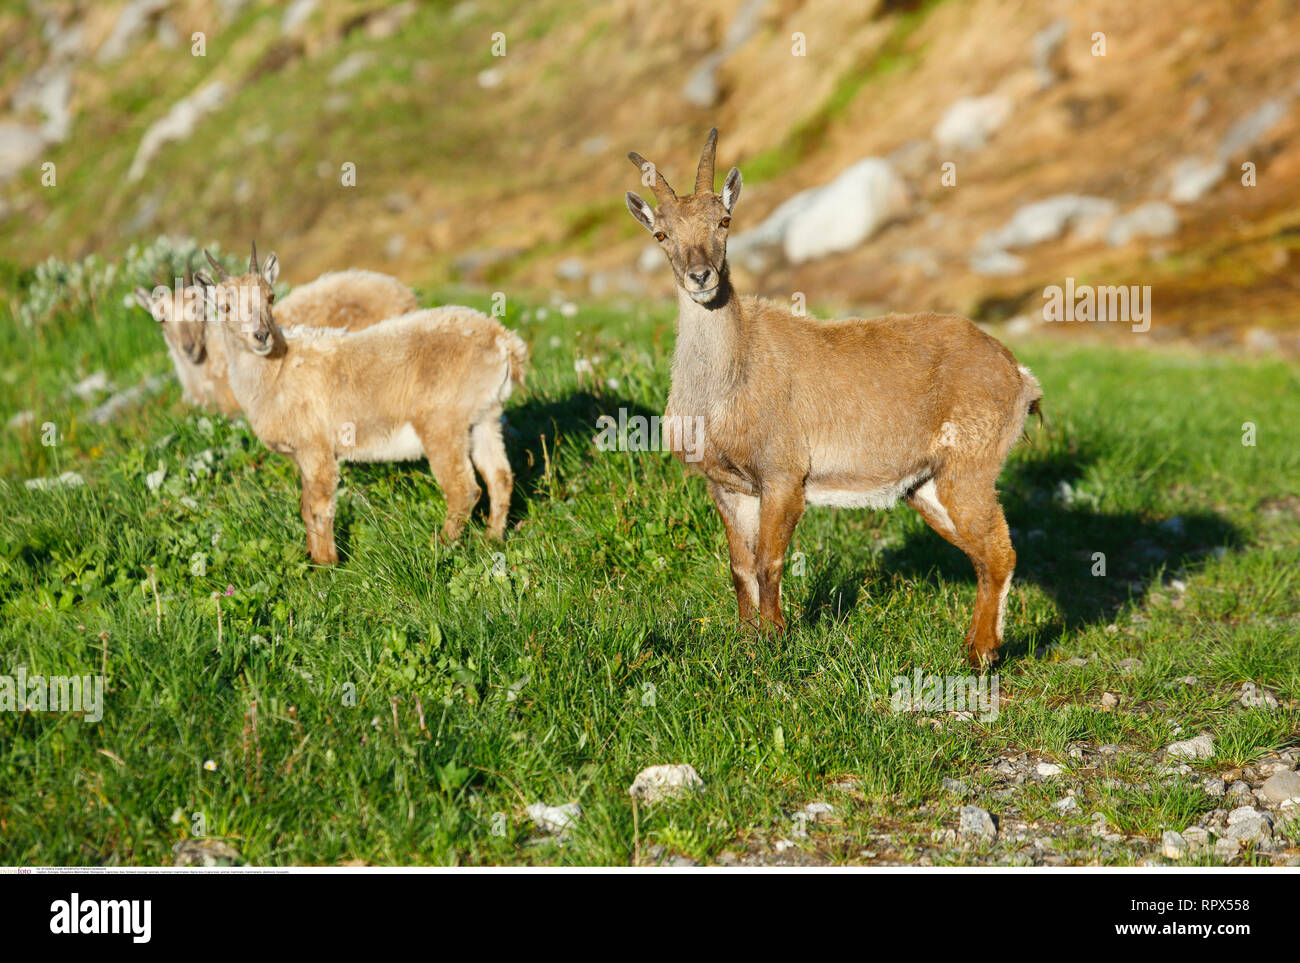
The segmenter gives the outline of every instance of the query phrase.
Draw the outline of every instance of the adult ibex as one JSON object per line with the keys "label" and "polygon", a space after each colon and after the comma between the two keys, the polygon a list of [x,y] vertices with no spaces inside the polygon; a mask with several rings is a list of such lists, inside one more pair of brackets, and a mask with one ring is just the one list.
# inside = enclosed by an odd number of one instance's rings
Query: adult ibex
{"label": "adult ibex", "polygon": [[969,662],[980,668],[996,658],[1015,557],[995,487],[1002,463],[1043,394],[1036,380],[1005,347],[964,318],[931,314],[823,321],[795,314],[781,303],[736,294],[725,257],[728,232],[743,181],[739,169],[731,168],[719,194],[713,191],[717,129],[711,130],[698,167],[694,193],[679,198],[660,172],[637,153],[628,154],[659,201],[656,209],[632,191],[625,196],[630,213],[660,242],[676,279],[679,313],[666,424],[704,423],[705,436],[685,459],[680,435],[669,443],[688,468],[702,472],[725,525],[741,621],[784,631],[780,590],[784,553],[807,505],[888,508],[902,497],[941,535],[968,555],[978,575],[978,594],[966,638]]}

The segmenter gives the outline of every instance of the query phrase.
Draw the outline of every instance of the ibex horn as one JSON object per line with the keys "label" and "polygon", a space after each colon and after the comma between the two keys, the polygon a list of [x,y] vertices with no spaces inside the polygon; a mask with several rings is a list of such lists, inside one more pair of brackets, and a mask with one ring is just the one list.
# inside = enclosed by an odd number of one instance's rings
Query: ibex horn
{"label": "ibex horn", "polygon": [[648,163],[652,169],[652,174],[650,186],[655,195],[661,203],[666,200],[676,200],[677,196],[663,175],[652,163],[645,160],[639,153],[630,152],[627,156],[639,170],[644,171]]}
{"label": "ibex horn", "polygon": [[229,279],[229,274],[219,262],[204,248],[204,255],[213,268],[217,273],[217,280],[222,281]]}
{"label": "ibex horn", "polygon": [[695,193],[707,192],[711,193],[713,189],[714,171],[718,131],[715,126],[709,133],[698,167],[695,188]]}
{"label": "ibex horn", "polygon": [[259,271],[255,240],[252,243],[249,271],[255,274]]}

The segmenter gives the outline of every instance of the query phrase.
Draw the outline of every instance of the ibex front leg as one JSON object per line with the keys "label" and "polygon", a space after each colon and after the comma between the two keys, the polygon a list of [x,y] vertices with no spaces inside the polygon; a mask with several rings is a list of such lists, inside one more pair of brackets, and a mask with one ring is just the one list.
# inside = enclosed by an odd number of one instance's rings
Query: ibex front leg
{"label": "ibex front leg", "polygon": [[757,613],[759,598],[756,559],[759,531],[760,506],[758,497],[735,492],[715,482],[709,482],[709,490],[725,527],[729,549],[731,573],[737,598],[740,621],[751,628],[759,628]]}
{"label": "ibex front leg", "polygon": [[313,561],[323,565],[334,565],[338,560],[334,538],[335,500],[338,478],[337,463],[332,454],[325,452],[300,452],[297,457],[302,483],[301,513],[306,529],[308,551]]}
{"label": "ibex front leg", "polygon": [[805,501],[802,478],[765,479],[762,483],[760,499],[758,548],[756,555],[760,618],[780,632],[787,627],[781,609],[781,579],[786,549],[805,508]]}

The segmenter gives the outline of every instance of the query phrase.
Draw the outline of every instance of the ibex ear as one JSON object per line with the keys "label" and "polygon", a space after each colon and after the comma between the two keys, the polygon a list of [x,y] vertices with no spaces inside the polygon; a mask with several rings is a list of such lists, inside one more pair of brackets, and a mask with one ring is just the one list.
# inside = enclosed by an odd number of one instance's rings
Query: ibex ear
{"label": "ibex ear", "polygon": [[734,167],[727,174],[721,195],[724,206],[730,215],[733,210],[736,202],[740,194],[743,181],[741,173],[738,168]]}
{"label": "ibex ear", "polygon": [[142,287],[136,286],[133,292],[134,298],[137,304],[157,320],[161,321],[154,312],[153,302],[149,292]]}
{"label": "ibex ear", "polygon": [[628,210],[632,216],[648,230],[652,232],[655,230],[655,219],[653,211],[645,200],[635,193],[628,190],[625,197]]}
{"label": "ibex ear", "polygon": [[277,255],[273,252],[267,256],[262,268],[262,275],[268,284],[273,285],[278,277],[279,268]]}
{"label": "ibex ear", "polygon": [[194,272],[193,278],[195,283],[200,289],[204,303],[210,307],[215,308],[215,290],[216,284],[210,275],[202,269]]}

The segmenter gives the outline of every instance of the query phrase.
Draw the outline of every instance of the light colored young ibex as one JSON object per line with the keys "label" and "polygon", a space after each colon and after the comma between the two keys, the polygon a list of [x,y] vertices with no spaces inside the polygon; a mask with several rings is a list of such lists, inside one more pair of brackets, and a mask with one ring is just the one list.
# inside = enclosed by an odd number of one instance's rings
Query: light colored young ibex
{"label": "light colored young ibex", "polygon": [[[202,289],[194,283],[192,265],[187,265],[181,296],[161,280],[151,293],[138,286],[134,292],[137,303],[159,321],[186,401],[217,409],[231,417],[241,411],[228,382],[224,339],[219,336],[208,337],[202,315]],[[294,288],[276,307],[277,321],[285,328],[300,326],[343,328],[356,331],[419,308],[412,290],[394,277],[370,271],[349,270],[327,273],[313,281]]]}
{"label": "light colored young ibex", "polygon": [[230,385],[253,430],[268,448],[291,456],[301,470],[301,508],[310,556],[322,565],[338,562],[333,533],[339,461],[398,461],[426,457],[448,505],[441,536],[446,543],[456,540],[480,495],[473,471],[482,475],[490,497],[489,534],[503,538],[514,480],[501,435],[502,404],[527,372],[527,348],[516,335],[482,313],[466,307],[444,307],[415,311],[354,333],[328,328],[288,330],[281,327],[273,313],[271,288],[279,269],[274,253],[259,268],[255,247],[247,273],[233,278],[210,256],[218,281],[200,272],[199,277],[225,345]]}
{"label": "light colored young ibex", "polygon": [[202,290],[194,283],[192,264],[187,264],[183,285],[177,290],[156,276],[152,293],[139,286],[134,289],[135,301],[159,323],[185,399],[189,403],[218,410],[229,416],[237,415],[240,409],[227,381],[224,345],[208,345],[202,311]]}
{"label": "light colored young ibex", "polygon": [[629,154],[660,202],[654,210],[634,192],[625,196],[630,213],[661,243],[673,271],[678,292],[678,330],[666,416],[668,425],[704,422],[705,439],[693,447],[694,462],[684,459],[680,436],[671,444],[685,464],[702,472],[725,526],[740,617],[745,623],[785,630],[780,591],[784,552],[807,505],[888,508],[901,497],[936,531],[970,557],[978,577],[977,600],[966,638],[968,659],[977,667],[996,659],[1015,557],[995,486],[1003,461],[1043,395],[1036,380],[1005,347],[964,318],[930,314],[824,321],[796,315],[784,304],[735,294],[726,262],[727,233],[742,184],[740,170],[731,168],[718,195],[713,190],[717,129],[710,133],[698,167],[694,194],[678,197],[660,172],[636,153]]}

